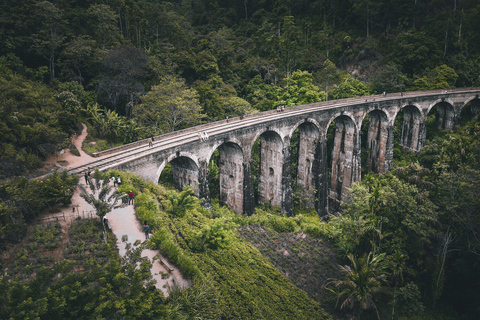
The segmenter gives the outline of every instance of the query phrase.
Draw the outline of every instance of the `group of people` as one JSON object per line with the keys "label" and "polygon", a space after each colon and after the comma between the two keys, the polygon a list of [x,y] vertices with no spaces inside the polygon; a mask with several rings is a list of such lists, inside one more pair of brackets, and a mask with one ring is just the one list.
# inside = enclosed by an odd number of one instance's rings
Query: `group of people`
{"label": "group of people", "polygon": [[112,176],[111,180],[112,179],[114,187],[117,186],[121,186],[122,182],[120,176],[121,175],[116,176],[118,177]]}
{"label": "group of people", "polygon": [[199,133],[198,134],[200,141],[205,141],[209,139],[209,137],[206,131]]}
{"label": "group of people", "polygon": [[277,106],[276,110],[278,111],[276,112],[283,112],[285,108],[284,105],[279,105],[281,106]]}

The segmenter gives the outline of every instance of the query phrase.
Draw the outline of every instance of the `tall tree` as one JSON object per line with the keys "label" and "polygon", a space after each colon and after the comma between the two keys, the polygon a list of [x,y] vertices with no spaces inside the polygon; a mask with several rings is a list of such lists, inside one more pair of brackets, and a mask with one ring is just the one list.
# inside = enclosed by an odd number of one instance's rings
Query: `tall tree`
{"label": "tall tree", "polygon": [[367,255],[364,255],[360,257],[356,257],[351,254],[347,256],[351,265],[339,266],[340,270],[344,277],[343,279],[336,279],[330,280],[330,285],[334,286],[338,297],[337,301],[341,301],[340,309],[347,307],[354,310],[356,319],[362,319],[362,312],[373,308],[376,312],[378,319],[380,319],[375,301],[381,293],[388,293],[386,277],[386,269],[387,265],[385,261],[385,254],[376,255],[371,252]]}
{"label": "tall tree", "polygon": [[143,125],[153,128],[155,132],[162,132],[174,131],[185,126],[199,124],[205,116],[201,114],[201,108],[196,91],[187,87],[184,80],[170,75],[163,78],[159,85],[153,86],[151,91],[141,97],[141,104],[134,107],[133,114],[136,119]]}
{"label": "tall tree", "polygon": [[323,92],[320,92],[319,88],[313,84],[313,78],[311,74],[306,71],[301,71],[299,70],[294,72],[289,78],[284,79],[286,84],[284,88],[280,89],[279,104],[282,104],[286,106],[291,106],[304,104],[316,102],[325,100],[325,96]]}
{"label": "tall tree", "polygon": [[103,68],[103,72],[98,81],[97,88],[101,102],[111,108],[113,108],[121,115],[131,116],[131,107],[136,103],[138,99],[144,92],[143,82],[147,72],[147,67],[148,59],[142,51],[132,46],[120,46],[111,49],[102,61]]}
{"label": "tall tree", "polygon": [[49,61],[50,83],[55,79],[55,64],[58,50],[64,39],[61,33],[61,28],[64,23],[63,19],[63,12],[54,4],[48,1],[42,1],[37,4],[38,14],[39,14],[40,32],[33,36],[35,49],[45,58]]}

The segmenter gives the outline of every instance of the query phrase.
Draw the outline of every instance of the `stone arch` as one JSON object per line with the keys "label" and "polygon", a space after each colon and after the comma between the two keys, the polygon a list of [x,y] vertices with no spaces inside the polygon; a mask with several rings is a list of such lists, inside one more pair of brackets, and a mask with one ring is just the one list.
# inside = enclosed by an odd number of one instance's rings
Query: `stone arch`
{"label": "stone arch", "polygon": [[359,163],[359,148],[357,136],[358,136],[358,131],[354,120],[346,115],[340,115],[334,119],[335,121],[335,127],[332,154],[332,167],[331,171],[329,197],[333,202],[334,208],[343,199],[352,183],[360,180]]}
{"label": "stone arch", "polygon": [[301,125],[305,123],[310,123],[314,125],[320,133],[320,129],[321,127],[317,120],[316,120],[312,118],[305,118],[307,119],[303,119],[294,124],[294,125],[291,129],[288,135],[291,138],[296,129]]}
{"label": "stone arch", "polygon": [[283,151],[284,143],[283,137],[278,132],[271,130],[267,130],[258,136],[260,139],[260,157],[258,181],[258,199],[259,203],[269,202],[273,206],[277,206],[282,207],[282,179],[284,155]]}
{"label": "stone arch", "polygon": [[285,140],[285,135],[277,128],[276,127],[272,128],[268,126],[262,130],[258,130],[258,132],[256,132],[251,141],[250,150],[251,148],[255,142],[256,141],[257,141],[260,136],[268,132],[273,132],[277,134],[283,143]]}
{"label": "stone arch", "polygon": [[242,153],[244,148],[241,141],[235,137],[231,136],[232,137],[228,137],[228,140],[224,140],[216,141],[215,142],[210,148],[207,153],[206,158],[207,160],[208,158],[208,163],[210,162],[214,153],[222,144],[227,143],[231,143],[237,145],[242,151]]}
{"label": "stone arch", "polygon": [[356,132],[358,132],[359,129],[355,120],[355,117],[349,112],[341,111],[343,112],[337,112],[331,117],[329,119],[326,124],[326,127],[324,128],[323,137],[326,137],[330,126],[337,118],[342,117],[342,116],[350,119],[353,123],[355,127]]}
{"label": "stone arch", "polygon": [[243,213],[244,193],[244,160],[243,151],[237,143],[231,142],[225,142],[218,146],[219,156],[218,160],[219,178],[219,202],[222,204],[227,206],[237,213]]}
{"label": "stone arch", "polygon": [[393,123],[396,115],[392,116],[391,117],[389,111],[388,113],[388,108],[380,108],[380,107],[373,105],[375,106],[371,106],[366,109],[365,108],[365,113],[363,117],[360,120],[358,128],[361,129],[363,121],[368,114],[373,111],[378,111],[384,114],[389,124]]}
{"label": "stone arch", "polygon": [[480,97],[477,93],[477,95],[470,97],[467,99],[465,101],[462,107],[463,108],[469,103],[470,103],[475,100],[476,100],[476,105],[477,103],[480,107]]}
{"label": "stone arch", "polygon": [[167,165],[171,162],[172,170],[172,177],[174,182],[178,189],[182,189],[187,186],[192,186],[194,191],[195,195],[199,196],[199,189],[198,185],[199,179],[199,165],[198,160],[196,157],[183,153],[180,153],[169,156],[159,167],[157,173],[157,177],[156,182],[160,179],[161,174]]}
{"label": "stone arch", "polygon": [[365,119],[368,114],[368,127],[366,137],[362,135],[361,139],[365,138],[362,147],[369,150],[369,152],[366,158],[366,164],[367,170],[377,173],[383,173],[387,171],[386,164],[387,145],[389,136],[389,125],[388,115],[383,110],[377,109],[369,110],[362,120],[361,125],[365,123]]}
{"label": "stone arch", "polygon": [[458,113],[462,118],[465,114],[465,113],[467,105],[469,105],[469,116],[480,114],[480,101],[479,94],[475,96],[470,98],[466,100],[464,104],[462,105],[460,111],[459,109]]}
{"label": "stone arch", "polygon": [[422,140],[424,141],[426,132],[425,131],[425,123],[424,119],[423,114],[418,106],[414,104],[406,104],[398,110],[395,116],[396,120],[401,111],[403,111],[403,116],[401,128],[401,134],[399,144],[403,147],[411,150],[416,152],[420,150],[423,146]]}
{"label": "stone arch", "polygon": [[428,115],[435,106],[440,103],[446,103],[450,105],[453,109],[454,104],[455,105],[453,101],[451,99],[441,98],[442,99],[438,99],[433,102],[429,104],[425,112],[425,115]]}
{"label": "stone arch", "polygon": [[427,118],[431,111],[436,107],[436,126],[438,130],[453,130],[455,123],[455,114],[454,105],[451,101],[447,101],[443,99],[437,101],[429,106],[425,115]]}

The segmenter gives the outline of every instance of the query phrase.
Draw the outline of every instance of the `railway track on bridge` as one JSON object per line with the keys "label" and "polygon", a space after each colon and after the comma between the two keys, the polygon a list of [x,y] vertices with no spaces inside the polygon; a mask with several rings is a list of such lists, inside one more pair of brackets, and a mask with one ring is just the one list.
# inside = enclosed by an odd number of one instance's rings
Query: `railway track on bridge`
{"label": "railway track on bridge", "polygon": [[[183,135],[180,130],[173,134],[171,133],[156,137],[155,143],[153,147],[149,147],[146,139],[144,144],[138,145],[138,141],[132,147],[124,146],[115,153],[101,156],[97,160],[66,170],[71,174],[79,174],[90,168],[96,168],[101,171],[104,171],[143,157],[175,147],[199,140],[199,133],[206,132],[210,137],[258,124],[294,116],[359,104],[377,102],[406,99],[421,96],[438,95],[443,93],[443,91],[431,92],[396,94],[370,96],[328,101],[306,105],[290,107],[281,112],[272,111],[268,111],[246,116],[244,119],[237,118],[233,118],[226,122],[224,120],[187,129]],[[471,92],[474,90],[459,90],[454,93],[465,92]],[[476,92],[480,90],[475,88]]]}

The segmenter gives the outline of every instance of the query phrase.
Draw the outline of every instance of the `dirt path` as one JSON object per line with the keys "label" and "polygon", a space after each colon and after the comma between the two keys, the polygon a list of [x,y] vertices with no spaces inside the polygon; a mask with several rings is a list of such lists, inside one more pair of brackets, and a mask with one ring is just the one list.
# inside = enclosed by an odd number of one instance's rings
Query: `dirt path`
{"label": "dirt path", "polygon": [[[127,243],[133,244],[138,240],[145,242],[145,235],[142,230],[142,225],[136,218],[133,205],[130,205],[126,207],[115,209],[106,215],[107,219],[112,231],[116,235],[117,241],[117,246],[119,249],[119,254],[123,257],[126,253],[126,248]],[[162,257],[169,265],[173,267],[173,271],[169,271],[164,265],[160,263],[160,259],[154,259],[154,257],[159,256],[159,250],[154,250],[146,249],[142,251],[142,257],[147,257],[153,264],[151,271],[153,278],[157,281],[156,288],[162,291],[165,296],[168,296],[167,285],[173,285],[173,281],[176,281],[181,287],[188,287],[189,285],[188,281],[184,279],[179,270],[164,257]],[[128,239],[125,243],[122,239],[124,235],[127,235]],[[163,280],[162,274],[168,276]]]}
{"label": "dirt path", "polygon": [[80,153],[80,156],[75,155],[70,152],[70,149],[67,148],[55,153],[55,154],[47,159],[44,163],[49,167],[56,167],[66,169],[85,164],[95,160],[94,158],[84,152],[82,148],[83,142],[86,138],[88,134],[87,127],[86,125],[82,123],[83,130],[80,135],[74,135],[70,138],[72,143]]}
{"label": "dirt path", "polygon": [[[125,246],[129,243],[133,245],[136,240],[145,241],[145,236],[142,231],[141,224],[136,217],[133,204],[126,207],[115,209],[111,212],[107,214],[108,223],[117,238],[117,245],[120,255],[124,256],[126,252]],[[165,258],[162,258],[174,269],[169,271],[164,265],[160,263],[160,259],[152,260],[161,253],[157,250],[152,250],[146,249],[142,251],[142,256],[149,258],[153,265],[151,271],[153,278],[157,281],[156,288],[162,291],[165,296],[168,296],[167,286],[172,285],[174,280],[182,287],[187,287],[191,284],[185,279],[177,268]],[[69,207],[58,208],[59,212],[52,214],[48,214],[41,218],[61,217],[56,219],[62,225],[62,229],[64,236],[63,242],[66,242],[68,238],[68,229],[73,220],[79,215],[92,215],[94,208],[85,201],[80,195],[80,189],[77,187],[72,198],[72,203]],[[63,153],[49,159],[47,163],[66,169],[90,162],[93,158],[85,153],[82,149],[83,142],[88,134],[86,125],[82,123],[83,129],[80,135],[74,135],[71,140],[78,150],[81,156],[74,156],[68,149]],[[121,241],[124,234],[129,240],[125,242]],[[81,177],[79,183],[84,184],[83,177]]]}

